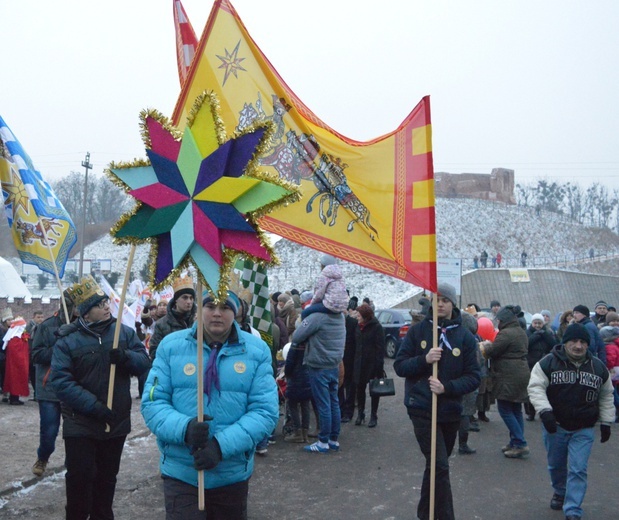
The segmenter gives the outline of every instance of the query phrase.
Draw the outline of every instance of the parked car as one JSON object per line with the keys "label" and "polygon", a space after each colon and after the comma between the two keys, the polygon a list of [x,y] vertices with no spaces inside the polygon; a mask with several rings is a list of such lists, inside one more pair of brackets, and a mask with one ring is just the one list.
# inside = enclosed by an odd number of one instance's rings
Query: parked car
{"label": "parked car", "polygon": [[402,341],[411,324],[412,320],[410,313],[406,310],[402,309],[379,309],[374,312],[376,316],[383,328],[385,336],[385,353],[387,357],[394,359]]}

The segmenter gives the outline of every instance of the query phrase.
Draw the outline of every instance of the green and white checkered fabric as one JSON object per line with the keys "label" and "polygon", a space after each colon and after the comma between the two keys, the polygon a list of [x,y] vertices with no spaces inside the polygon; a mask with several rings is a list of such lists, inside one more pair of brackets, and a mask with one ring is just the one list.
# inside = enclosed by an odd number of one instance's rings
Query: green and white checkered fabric
{"label": "green and white checkered fabric", "polygon": [[251,291],[252,295],[252,300],[249,307],[249,314],[251,318],[251,325],[258,330],[265,341],[270,344],[272,343],[272,320],[271,315],[267,273],[265,268],[260,265],[249,260],[238,260],[236,268],[242,270],[241,279],[243,286]]}

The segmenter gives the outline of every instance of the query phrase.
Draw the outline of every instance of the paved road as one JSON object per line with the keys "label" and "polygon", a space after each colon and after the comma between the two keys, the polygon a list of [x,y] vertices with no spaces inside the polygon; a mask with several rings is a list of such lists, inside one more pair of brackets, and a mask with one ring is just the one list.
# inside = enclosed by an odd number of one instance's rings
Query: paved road
{"label": "paved road", "polygon": [[[250,483],[249,520],[310,520],[335,519],[376,520],[414,519],[424,465],[402,402],[403,382],[396,378],[398,396],[381,401],[378,428],[372,429],[350,423],[342,426],[341,452],[327,455],[303,453],[300,446],[279,441],[270,447],[267,457],[257,458],[255,471]],[[525,424],[532,455],[528,460],[508,460],[499,451],[508,439],[507,430],[495,411],[489,414],[492,422],[482,425],[481,433],[471,433],[470,443],[479,453],[469,456],[454,455],[451,460],[452,484],[458,518],[468,520],[563,520],[562,513],[548,509],[552,493],[545,468],[545,456],[541,442],[540,421]],[[51,472],[42,479],[31,479],[30,467],[34,461],[37,442],[38,416],[35,402],[22,407],[0,406],[0,444],[2,451],[0,478],[0,519],[41,519],[54,520],[64,518],[64,480],[62,470],[62,441],[50,462]],[[115,501],[115,512],[117,520],[142,519],[155,520],[164,518],[163,502],[157,466],[158,454],[154,438],[148,434],[136,406],[134,413],[134,431],[124,451]],[[617,517],[616,469],[619,465],[619,428],[614,424],[611,441],[603,445],[596,441],[589,467],[589,490],[584,504],[585,518],[608,519]],[[389,359],[387,370],[392,373]]]}

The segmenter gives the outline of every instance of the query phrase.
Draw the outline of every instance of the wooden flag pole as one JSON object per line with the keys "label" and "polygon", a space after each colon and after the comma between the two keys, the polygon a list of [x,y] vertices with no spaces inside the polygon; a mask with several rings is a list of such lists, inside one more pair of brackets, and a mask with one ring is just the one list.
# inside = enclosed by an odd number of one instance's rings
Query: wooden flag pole
{"label": "wooden flag pole", "polygon": [[[197,324],[197,423],[203,422],[204,412],[204,377],[203,344],[203,337],[204,333],[203,328],[202,303],[202,283],[198,275],[196,290],[196,300],[198,301]],[[205,511],[204,473],[203,469],[198,472],[198,507],[200,511]]]}
{"label": "wooden flag pole", "polygon": [[[436,469],[436,448],[437,426],[437,411],[438,397],[436,393],[432,392],[431,438],[431,451],[430,474],[429,518],[435,518],[434,512],[435,508],[435,491]],[[437,310],[438,300],[437,293],[434,292],[432,302],[432,314],[433,326],[432,345],[435,349],[438,345],[438,332],[437,325],[438,321]],[[438,378],[438,362],[434,362],[432,368],[432,378]]]}
{"label": "wooden flag pole", "polygon": [[61,281],[53,252],[51,247],[48,241],[45,229],[42,220],[40,216],[38,216],[39,225],[44,239],[45,244],[48,249],[52,264],[54,268],[55,276],[60,293],[60,297],[66,320],[66,324],[70,323],[70,316],[69,316]]}
{"label": "wooden flag pole", "polygon": [[[124,310],[124,305],[131,269],[136,248],[136,244],[132,244],[127,264],[123,286],[120,297],[118,313],[115,329],[112,349],[118,349],[120,333],[122,326],[122,318]],[[110,373],[108,389],[107,406],[111,411],[113,404],[113,400],[116,365],[111,363],[110,368]],[[105,432],[110,432],[110,425],[107,423]]]}

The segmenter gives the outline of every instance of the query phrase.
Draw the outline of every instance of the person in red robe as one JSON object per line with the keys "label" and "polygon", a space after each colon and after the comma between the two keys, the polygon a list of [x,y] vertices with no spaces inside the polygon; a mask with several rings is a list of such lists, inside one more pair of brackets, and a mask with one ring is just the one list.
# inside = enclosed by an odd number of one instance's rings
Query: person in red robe
{"label": "person in red robe", "polygon": [[18,398],[29,395],[28,377],[29,373],[29,345],[28,347],[29,334],[25,331],[27,323],[22,317],[17,317],[12,321],[9,329],[4,336],[2,348],[6,351],[6,361],[5,376],[3,386],[3,391],[9,394],[9,405],[22,405],[25,403]]}

